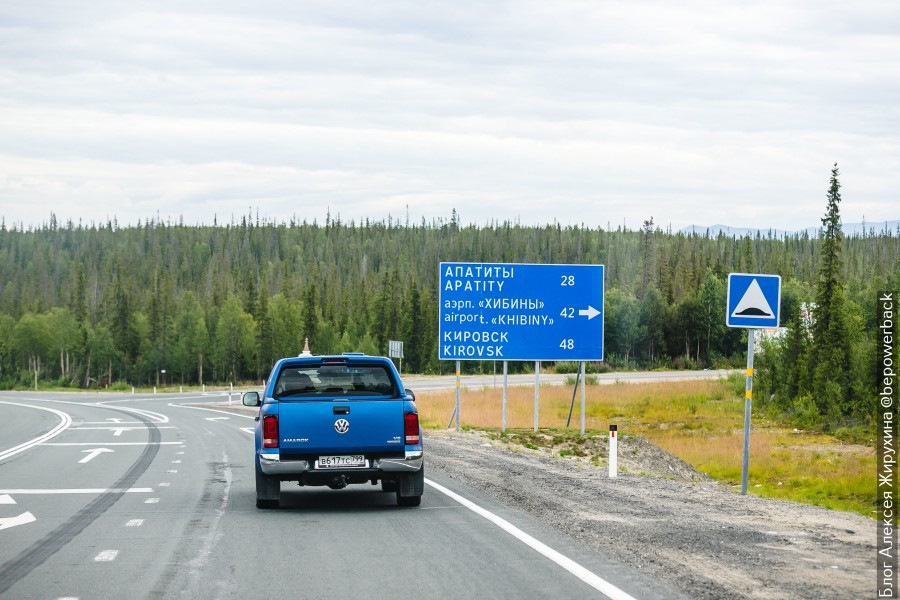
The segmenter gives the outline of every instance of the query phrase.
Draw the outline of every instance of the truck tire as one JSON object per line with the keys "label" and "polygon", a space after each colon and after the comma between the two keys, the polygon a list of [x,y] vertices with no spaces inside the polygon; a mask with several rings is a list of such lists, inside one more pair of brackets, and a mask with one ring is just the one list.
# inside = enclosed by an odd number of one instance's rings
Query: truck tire
{"label": "truck tire", "polygon": [[280,480],[274,477],[265,475],[256,470],[256,496],[257,494],[256,506],[261,509],[278,508],[280,497]]}
{"label": "truck tire", "polygon": [[400,475],[397,486],[396,495],[397,505],[405,507],[412,507],[419,506],[421,502],[421,498],[424,491],[424,464],[417,473],[405,474]]}

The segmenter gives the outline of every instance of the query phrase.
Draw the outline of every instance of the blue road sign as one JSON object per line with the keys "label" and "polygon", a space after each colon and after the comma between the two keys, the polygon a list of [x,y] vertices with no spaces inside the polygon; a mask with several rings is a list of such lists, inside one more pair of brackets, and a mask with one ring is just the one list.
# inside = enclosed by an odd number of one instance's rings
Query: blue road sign
{"label": "blue road sign", "polygon": [[493,263],[440,263],[439,327],[439,359],[447,360],[603,360],[604,308],[604,267],[600,265],[561,265]]}
{"label": "blue road sign", "polygon": [[776,275],[731,273],[728,280],[726,324],[728,327],[747,328],[778,328],[780,321],[780,309],[781,277]]}

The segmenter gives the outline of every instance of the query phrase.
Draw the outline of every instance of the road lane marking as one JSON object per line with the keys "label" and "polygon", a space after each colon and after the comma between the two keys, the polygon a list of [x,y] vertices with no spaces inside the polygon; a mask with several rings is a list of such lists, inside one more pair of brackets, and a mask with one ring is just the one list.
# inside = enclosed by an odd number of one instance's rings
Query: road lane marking
{"label": "road lane marking", "polygon": [[[110,509],[123,497],[121,493],[110,493],[114,490],[129,490],[152,465],[159,451],[160,432],[148,421],[148,444],[144,445],[138,458],[113,484],[97,491],[96,495],[77,512],[54,529],[18,553],[15,557],[0,565],[0,598],[11,588],[43,565],[58,552],[77,538],[82,532]],[[1,493],[13,493],[5,490]]]}
{"label": "road lane marking", "polygon": [[151,493],[154,488],[78,488],[50,489],[45,488],[41,489],[0,489],[0,494],[19,495],[42,495],[65,494],[94,494],[117,493]]}
{"label": "road lane marking", "polygon": [[254,428],[241,428],[241,431],[243,431],[252,435],[256,434]]}
{"label": "road lane marking", "polygon": [[[100,430],[121,432],[125,431],[142,430],[146,430],[146,426],[132,427],[124,427],[119,424],[115,425],[110,425],[103,427],[87,427],[75,426],[71,427],[71,430]],[[175,426],[163,426],[161,427],[157,427],[157,429],[175,429]],[[120,436],[120,433],[115,434]]]}
{"label": "road lane marking", "polygon": [[632,596],[555,550],[519,529],[504,519],[496,515],[458,494],[426,478],[424,482],[431,487],[449,497],[480,516],[491,522],[542,555],[549,559],[587,584],[605,595],[612,600],[635,600]]}
{"label": "road lane marking", "polygon": [[4,495],[0,495],[0,505],[7,504],[16,504],[15,500],[9,495],[7,494],[2,494]]}
{"label": "road lane marking", "polygon": [[171,473],[174,474],[178,473],[178,470],[174,469],[172,470],[167,470],[167,473]]}
{"label": "road lane marking", "polygon": [[176,455],[183,455],[186,453],[182,451],[179,452],[176,452]]}
{"label": "road lane marking", "polygon": [[124,525],[127,527],[139,527],[143,525],[144,521],[144,519],[131,519]]}
{"label": "road lane marking", "polygon": [[170,464],[179,464],[183,461],[179,460],[174,460],[170,462],[172,463]]}
{"label": "road lane marking", "polygon": [[204,420],[213,421],[228,420],[231,418],[229,417],[209,417]]}
{"label": "road lane marking", "polygon": [[171,484],[168,482],[162,482],[158,484],[158,487],[170,487]]}
{"label": "road lane marking", "polygon": [[94,559],[95,562],[110,562],[115,560],[118,554],[118,550],[111,549],[109,550],[105,550],[100,552]]}
{"label": "road lane marking", "polygon": [[149,498],[144,501],[145,504],[154,504],[159,503],[160,498]]}
{"label": "road lane marking", "polygon": [[54,409],[12,402],[0,401],[0,404],[4,404],[36,409],[56,414],[62,420],[55,427],[46,433],[33,439],[1,452],[0,453],[0,462],[12,456],[55,437],[60,434],[72,425],[72,419],[70,415],[61,411]]}
{"label": "road lane marking", "polygon": [[188,406],[169,403],[169,406],[186,409],[200,410],[205,411],[218,413],[236,417],[251,419],[255,419],[257,415],[245,415],[233,412],[193,406]]}
{"label": "road lane marking", "polygon": [[157,423],[169,423],[169,418],[165,415],[147,410],[133,408],[120,406],[109,406],[112,404],[119,402],[130,402],[133,400],[117,400],[101,402],[97,402],[96,405],[106,408],[113,408],[117,410],[132,412],[150,419]]}
{"label": "road lane marking", "polygon": [[[181,444],[181,442],[103,442],[104,445],[126,446],[171,445]],[[95,445],[99,442],[77,442],[79,443],[72,442],[70,443],[56,442],[43,443],[42,446],[84,446]]]}
{"label": "road lane marking", "polygon": [[115,451],[105,448],[96,448],[89,450],[83,450],[82,453],[89,453],[82,460],[78,461],[80,465],[81,464],[87,463],[99,455],[103,453],[111,453]]}
{"label": "road lane marking", "polygon": [[32,513],[26,512],[14,517],[4,518],[0,518],[0,530],[6,529],[35,522],[37,520]]}

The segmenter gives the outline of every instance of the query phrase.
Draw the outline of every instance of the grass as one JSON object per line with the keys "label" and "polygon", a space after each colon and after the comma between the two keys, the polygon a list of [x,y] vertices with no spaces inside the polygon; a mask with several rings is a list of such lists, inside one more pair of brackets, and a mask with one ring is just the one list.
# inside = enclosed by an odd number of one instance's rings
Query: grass
{"label": "grass", "polygon": [[[715,479],[739,490],[742,466],[744,401],[742,376],[723,380],[633,384],[589,385],[587,395],[586,428],[588,435],[607,432],[609,424],[617,423],[620,433],[640,435]],[[834,437],[818,433],[802,432],[763,416],[758,411],[753,415],[747,491],[756,495],[810,503],[833,509],[854,511],[872,517],[876,483],[874,441],[866,445],[846,444]],[[563,386],[540,386],[540,437],[532,437],[534,397],[534,387],[509,387],[507,421],[509,434],[525,447],[534,448],[553,443],[565,426],[572,395],[572,388]],[[461,422],[467,426],[499,431],[501,420],[501,391],[500,387],[463,391],[461,399]],[[455,405],[455,391],[418,394],[417,402],[423,427],[445,428]],[[580,393],[576,398],[570,428],[577,430],[580,423]],[[567,442],[558,454],[579,456],[578,444]]]}

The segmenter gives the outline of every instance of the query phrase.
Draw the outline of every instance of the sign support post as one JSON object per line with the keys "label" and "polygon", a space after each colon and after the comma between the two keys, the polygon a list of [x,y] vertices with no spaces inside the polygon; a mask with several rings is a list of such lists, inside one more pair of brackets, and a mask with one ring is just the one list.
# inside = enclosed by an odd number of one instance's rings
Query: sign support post
{"label": "sign support post", "polygon": [[533,427],[535,434],[538,430],[539,426],[539,395],[540,361],[535,361],[535,379],[534,402],[534,422]]}
{"label": "sign support post", "polygon": [[457,360],[456,363],[456,406],[455,410],[456,418],[456,432],[460,431],[460,397],[461,375],[461,361]]}
{"label": "sign support post", "polygon": [[752,394],[754,355],[755,345],[755,329],[750,328],[748,331],[748,340],[745,403],[743,452],[741,494],[745,496],[747,492],[749,461],[750,431],[752,400]]}
{"label": "sign support post", "polygon": [[507,384],[508,376],[508,363],[504,359],[503,364],[503,377],[502,400],[502,424],[501,431],[505,433],[507,426],[507,394],[508,388]]}
{"label": "sign support post", "polygon": [[747,361],[745,395],[744,431],[742,463],[741,494],[746,496],[748,486],[750,437],[754,368],[755,330],[763,328],[778,328],[780,320],[781,277],[777,275],[736,273],[730,273],[728,279],[726,310],[726,327],[747,328]]}
{"label": "sign support post", "polygon": [[583,437],[585,433],[586,409],[586,397],[585,379],[586,365],[585,361],[581,361],[580,367],[581,371],[581,414],[580,433]]}

